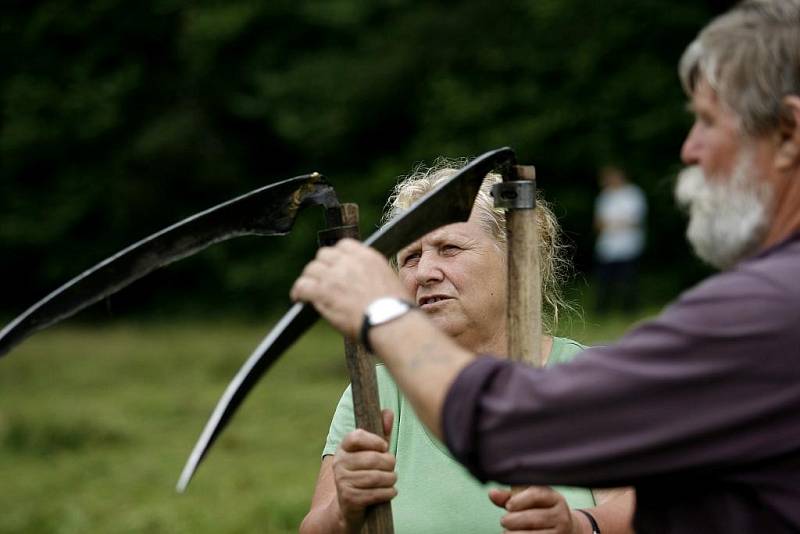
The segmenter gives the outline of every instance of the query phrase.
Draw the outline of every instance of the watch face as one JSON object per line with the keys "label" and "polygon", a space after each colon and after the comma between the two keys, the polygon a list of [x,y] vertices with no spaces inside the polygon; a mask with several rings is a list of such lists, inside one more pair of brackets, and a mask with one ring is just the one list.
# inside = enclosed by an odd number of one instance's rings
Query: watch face
{"label": "watch face", "polygon": [[366,313],[369,318],[369,322],[373,325],[378,325],[398,317],[410,309],[410,305],[400,299],[387,297],[379,299],[371,303],[367,308]]}

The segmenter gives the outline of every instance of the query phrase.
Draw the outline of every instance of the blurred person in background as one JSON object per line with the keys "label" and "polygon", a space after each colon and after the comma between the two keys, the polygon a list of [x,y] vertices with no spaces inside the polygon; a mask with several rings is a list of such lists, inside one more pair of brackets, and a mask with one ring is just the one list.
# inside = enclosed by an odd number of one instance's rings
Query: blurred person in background
{"label": "blurred person in background", "polygon": [[[569,363],[538,369],[466,350],[441,333],[426,314],[414,309],[363,334],[424,423],[479,480],[493,479],[512,484],[634,485],[636,493],[635,530],[644,533],[800,533],[800,191],[800,0],[745,0],[707,25],[685,51],[678,70],[695,118],[680,153],[686,168],[679,176],[675,196],[689,213],[687,236],[698,256],[721,271],[681,294],[657,317],[636,326],[614,345],[590,348]],[[291,289],[294,299],[310,302],[338,329],[353,337],[362,326],[364,310],[378,298],[404,298],[405,289],[381,254],[350,239],[320,251]]]}
{"label": "blurred person in background", "polygon": [[[501,526],[510,531],[519,530],[568,534],[593,533],[593,522],[600,525],[605,534],[628,533],[633,509],[632,490],[597,490],[569,487],[529,487],[513,497],[507,487],[480,484],[449,453],[444,445],[424,427],[384,366],[378,366],[377,373],[387,441],[377,436],[355,428],[351,390],[347,389],[339,402],[323,452],[321,468],[310,511],[299,530],[304,534],[315,532],[359,532],[367,505],[391,500],[396,533],[456,532],[460,534],[500,532]],[[504,355],[507,346],[506,319],[506,290],[507,286],[505,212],[494,208],[489,189],[502,178],[490,173],[482,185],[469,221],[440,228],[398,252],[395,265],[407,297],[443,331],[467,350]],[[544,199],[537,198],[537,215],[540,237],[540,259],[547,332],[554,332],[559,313],[566,305],[561,297],[560,281],[569,263],[562,256],[558,222]],[[449,162],[441,158],[432,169],[421,168],[398,184],[389,202],[385,223],[406,211],[415,201],[452,176],[464,162]],[[572,360],[584,348],[573,340],[547,335],[543,337],[542,350],[548,366]]]}
{"label": "blurred person in background", "polygon": [[606,166],[601,169],[599,179],[601,190],[595,202],[594,213],[594,225],[597,236],[595,247],[596,303],[596,312],[603,313],[610,311],[614,300],[618,300],[623,312],[632,313],[638,310],[638,263],[645,246],[645,218],[647,211],[647,202],[641,189],[629,181],[624,171],[616,166]]}

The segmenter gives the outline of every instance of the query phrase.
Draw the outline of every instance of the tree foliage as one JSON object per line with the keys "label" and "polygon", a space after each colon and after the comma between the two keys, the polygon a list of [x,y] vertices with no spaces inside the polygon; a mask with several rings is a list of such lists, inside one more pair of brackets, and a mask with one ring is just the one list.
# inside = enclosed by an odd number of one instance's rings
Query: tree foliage
{"label": "tree foliage", "polygon": [[[521,162],[536,164],[540,186],[554,203],[577,250],[578,267],[589,268],[591,258],[591,211],[598,166],[617,161],[645,188],[651,203],[649,265],[664,268],[678,287],[697,276],[698,265],[686,262],[681,218],[671,205],[671,184],[688,121],[675,67],[685,45],[723,2],[659,0],[586,2],[579,0],[515,0],[504,2],[358,2],[354,0],[271,1],[87,0],[4,2],[0,30],[4,61],[0,65],[0,245],[3,309],[11,313],[124,246],[183,217],[270,182],[318,169],[331,178],[343,199],[361,203],[364,234],[369,233],[394,179],[420,161],[432,161],[437,155],[472,156],[503,145],[514,147]],[[153,278],[119,297],[132,306],[156,301],[263,311],[286,299],[289,282],[312,253],[320,214],[313,214],[289,238],[249,239],[216,247]]]}

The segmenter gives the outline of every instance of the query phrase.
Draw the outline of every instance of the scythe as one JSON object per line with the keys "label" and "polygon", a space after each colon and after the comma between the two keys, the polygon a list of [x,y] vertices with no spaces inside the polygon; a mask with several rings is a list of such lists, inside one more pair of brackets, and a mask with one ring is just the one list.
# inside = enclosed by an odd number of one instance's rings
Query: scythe
{"label": "scythe", "polygon": [[[215,243],[243,235],[283,235],[289,232],[300,209],[309,205],[324,206],[327,228],[343,227],[342,208],[331,185],[317,172],[266,186],[199,213],[129,246],[66,283],[30,307],[0,331],[0,357],[30,334],[68,318],[86,307],[111,295],[154,270],[191,255]],[[468,219],[475,197],[486,174],[495,170],[507,175],[516,162],[514,152],[508,148],[501,148],[481,155],[436,189],[423,197],[406,213],[389,223],[363,242],[389,257],[419,237],[441,226]],[[177,486],[179,491],[184,491],[200,463],[251,389],[270,367],[319,317],[313,307],[297,302],[283,317],[252,353],[230,383],[209,419],[184,468]]]}

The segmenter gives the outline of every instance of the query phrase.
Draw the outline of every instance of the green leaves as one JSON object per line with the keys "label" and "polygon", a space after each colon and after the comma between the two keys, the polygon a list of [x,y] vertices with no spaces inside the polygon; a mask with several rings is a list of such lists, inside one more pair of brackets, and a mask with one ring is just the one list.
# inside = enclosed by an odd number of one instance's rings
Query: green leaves
{"label": "green leaves", "polygon": [[[437,155],[472,156],[502,145],[514,146],[521,161],[536,164],[541,186],[554,202],[577,246],[579,267],[589,267],[592,242],[590,213],[597,167],[611,160],[620,162],[651,196],[652,239],[669,245],[650,252],[654,265],[667,266],[683,247],[682,220],[671,207],[668,182],[678,163],[678,151],[687,123],[675,70],[680,53],[710,14],[702,2],[665,0],[585,2],[578,0],[425,3],[400,0],[368,3],[351,0],[292,2],[146,0],[133,3],[116,0],[9,2],[0,7],[0,40],[4,61],[0,66],[0,268],[5,307],[15,310],[112,252],[183,217],[264,184],[317,169],[329,176],[346,201],[361,202],[364,234],[368,234],[395,179],[420,161],[432,161]],[[290,279],[314,250],[314,224],[286,239],[286,244],[229,249],[223,262],[211,253],[198,259],[192,269],[220,290],[283,303]],[[139,292],[143,305],[157,289],[170,300],[168,287]],[[219,305],[212,294],[195,298],[211,308]],[[280,272],[262,266],[280,261]]]}

